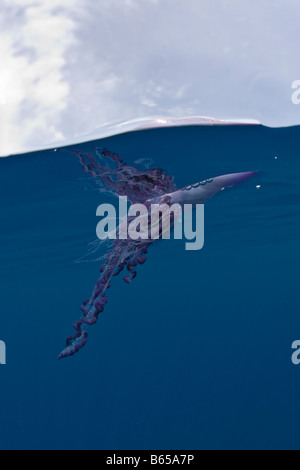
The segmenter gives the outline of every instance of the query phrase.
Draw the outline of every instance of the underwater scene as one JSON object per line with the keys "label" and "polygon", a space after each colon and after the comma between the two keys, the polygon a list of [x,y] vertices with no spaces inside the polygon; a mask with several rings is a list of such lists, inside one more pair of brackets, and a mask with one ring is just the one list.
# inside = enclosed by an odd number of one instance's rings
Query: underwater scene
{"label": "underwater scene", "polygon": [[[47,149],[0,159],[0,272],[1,294],[0,337],[1,386],[0,443],[1,449],[254,449],[299,448],[300,437],[299,366],[295,352],[300,335],[299,267],[300,261],[300,192],[299,127],[269,128],[259,124],[196,125],[144,128],[61,148]],[[99,241],[96,232],[99,217],[96,212],[100,204],[118,205],[118,196],[128,197],[128,203],[147,203],[151,201],[205,203],[203,248],[187,250],[183,239]]]}

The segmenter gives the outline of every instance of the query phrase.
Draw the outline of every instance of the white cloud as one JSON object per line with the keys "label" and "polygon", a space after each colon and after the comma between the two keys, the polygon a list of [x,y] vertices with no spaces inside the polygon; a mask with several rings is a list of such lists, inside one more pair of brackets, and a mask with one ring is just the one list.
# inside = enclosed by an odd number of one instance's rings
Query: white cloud
{"label": "white cloud", "polygon": [[15,152],[32,145],[32,141],[37,145],[63,138],[60,126],[61,111],[66,107],[70,88],[69,84],[63,75],[63,68],[66,64],[65,54],[74,41],[75,22],[70,19],[68,12],[78,4],[78,0],[66,0],[62,9],[61,2],[54,0],[38,0],[34,1],[26,0],[3,0],[6,8],[2,9],[2,26],[6,23],[10,15],[15,21],[6,28],[1,28],[0,39],[0,62],[1,66],[0,81],[0,153]]}

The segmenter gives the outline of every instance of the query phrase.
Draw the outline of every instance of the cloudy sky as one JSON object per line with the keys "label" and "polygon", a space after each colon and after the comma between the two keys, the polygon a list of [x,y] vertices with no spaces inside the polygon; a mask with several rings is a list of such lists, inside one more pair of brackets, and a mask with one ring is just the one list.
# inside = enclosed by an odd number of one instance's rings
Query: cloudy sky
{"label": "cloudy sky", "polygon": [[292,83],[300,78],[300,0],[197,0],[0,0],[0,154],[4,155],[75,139],[80,141],[81,135],[92,132],[102,124],[146,117],[206,115],[223,119],[255,119],[272,126],[300,124],[300,106],[292,103]]}

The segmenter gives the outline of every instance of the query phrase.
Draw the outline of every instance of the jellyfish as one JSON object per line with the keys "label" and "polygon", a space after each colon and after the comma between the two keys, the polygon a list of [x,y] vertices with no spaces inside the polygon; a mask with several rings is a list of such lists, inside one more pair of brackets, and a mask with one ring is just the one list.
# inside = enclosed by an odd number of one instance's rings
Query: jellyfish
{"label": "jellyfish", "polygon": [[[83,152],[73,149],[72,153],[76,155],[84,173],[93,179],[96,189],[107,191],[117,196],[126,196],[131,204],[143,203],[148,208],[152,203],[159,204],[194,204],[203,204],[223,189],[240,183],[253,176],[256,172],[247,172],[224,175],[209,179],[178,189],[175,185],[173,176],[168,175],[165,171],[159,168],[154,168],[142,171],[125,163],[118,154],[105,149],[94,148],[92,153]],[[137,274],[137,266],[145,263],[148,251],[154,240],[150,238],[134,240],[130,238],[123,239],[116,237],[113,241],[109,251],[100,267],[100,276],[89,298],[84,301],[80,308],[82,317],[74,323],[74,333],[67,338],[65,347],[58,357],[60,359],[72,356],[85,346],[87,342],[89,327],[97,323],[98,317],[103,311],[108,301],[107,292],[114,277],[123,272],[123,278],[126,283],[132,282]],[[126,223],[130,224],[130,217]]]}

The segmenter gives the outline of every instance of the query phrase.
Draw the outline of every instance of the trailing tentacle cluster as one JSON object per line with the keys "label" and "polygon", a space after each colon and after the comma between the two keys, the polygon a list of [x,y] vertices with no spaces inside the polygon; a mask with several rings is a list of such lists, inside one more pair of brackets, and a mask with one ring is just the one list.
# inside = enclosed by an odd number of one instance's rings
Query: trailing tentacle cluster
{"label": "trailing tentacle cluster", "polygon": [[168,175],[161,169],[157,168],[141,171],[134,167],[130,166],[123,162],[119,155],[104,149],[95,148],[93,154],[74,150],[71,151],[77,155],[82,166],[83,172],[94,178],[101,180],[107,190],[118,196],[126,196],[133,203],[138,203],[154,197],[164,195],[166,191],[171,192],[176,190],[172,176]]}
{"label": "trailing tentacle cluster", "polygon": [[[173,178],[160,169],[153,169],[145,171],[140,171],[133,167],[126,165],[118,155],[107,150],[95,149],[93,155],[75,150],[71,151],[78,157],[84,173],[101,181],[108,190],[119,196],[127,196],[132,203],[143,202],[161,195],[172,192],[176,189]],[[128,272],[123,278],[125,282],[129,283],[136,277],[138,264],[145,264],[147,251],[153,240],[133,240],[129,239],[123,240],[117,238],[113,243],[112,249],[106,258],[100,269],[101,275],[89,299],[85,300],[81,307],[82,317],[74,323],[75,333],[67,338],[65,348],[60,355],[59,359],[73,355],[77,352],[86,344],[88,335],[87,328],[97,322],[99,314],[102,313],[107,302],[107,290],[110,286],[112,278],[119,275],[126,267]]]}

